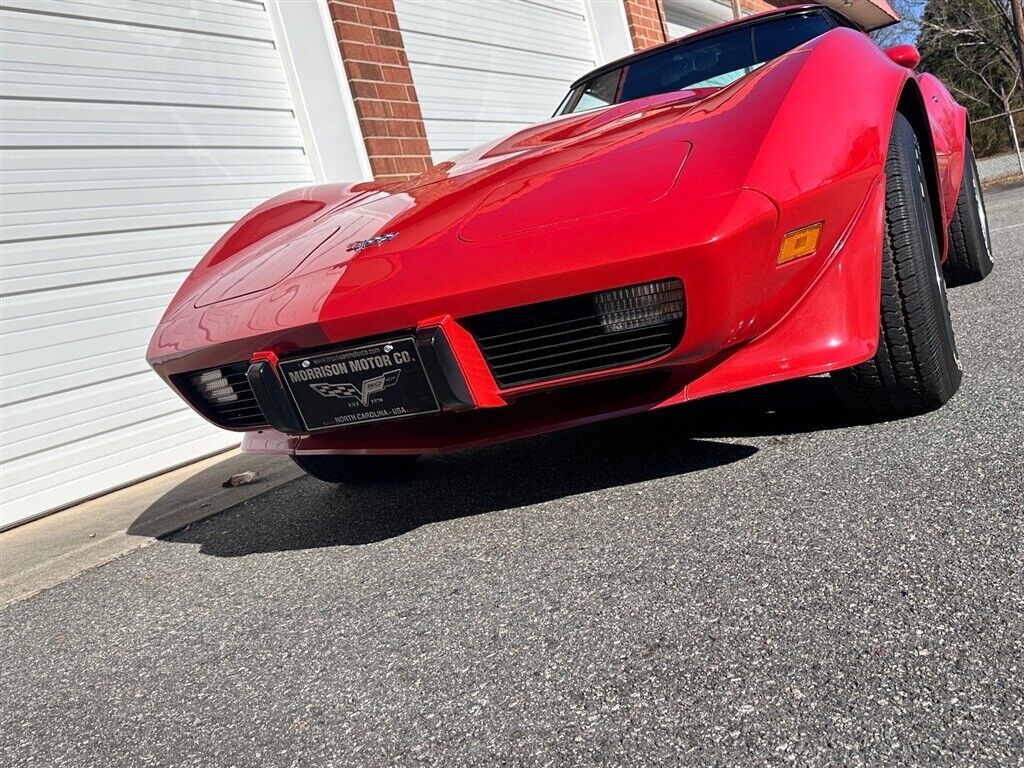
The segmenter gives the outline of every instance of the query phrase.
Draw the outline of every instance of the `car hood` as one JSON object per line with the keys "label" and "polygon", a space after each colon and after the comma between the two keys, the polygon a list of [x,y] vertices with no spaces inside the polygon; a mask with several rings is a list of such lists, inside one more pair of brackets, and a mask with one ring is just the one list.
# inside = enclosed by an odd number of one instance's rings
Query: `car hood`
{"label": "car hood", "polygon": [[588,113],[553,119],[443,162],[413,180],[396,184],[314,188],[308,196],[322,203],[315,213],[225,257],[214,248],[193,272],[188,284],[189,305],[200,307],[266,290],[288,277],[349,264],[365,254],[375,256],[398,249],[404,252],[449,239],[454,250],[461,243],[480,242],[599,217],[657,200],[673,187],[690,146],[679,126],[680,116],[694,109],[717,91],[703,89],[655,96]]}

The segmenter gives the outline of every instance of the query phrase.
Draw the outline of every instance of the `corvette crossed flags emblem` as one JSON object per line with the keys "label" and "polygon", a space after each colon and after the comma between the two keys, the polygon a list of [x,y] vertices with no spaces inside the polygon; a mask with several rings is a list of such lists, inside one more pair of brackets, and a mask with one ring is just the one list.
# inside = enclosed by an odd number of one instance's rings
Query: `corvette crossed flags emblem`
{"label": "corvette crossed flags emblem", "polygon": [[350,382],[340,383],[320,383],[311,385],[311,388],[323,397],[352,398],[356,400],[365,407],[369,402],[370,397],[396,384],[401,373],[401,369],[395,369],[384,373],[378,376],[364,380],[360,388]]}

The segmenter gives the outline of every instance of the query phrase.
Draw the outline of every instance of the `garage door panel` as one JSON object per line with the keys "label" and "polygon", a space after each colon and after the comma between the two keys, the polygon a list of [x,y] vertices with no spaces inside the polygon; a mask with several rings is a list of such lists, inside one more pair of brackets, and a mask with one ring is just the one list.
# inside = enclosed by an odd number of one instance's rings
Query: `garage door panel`
{"label": "garage door panel", "polygon": [[434,37],[477,42],[482,44],[526,51],[556,52],[581,61],[593,61],[592,45],[588,34],[581,35],[581,28],[587,24],[582,2],[566,1],[560,10],[519,0],[498,0],[488,3],[467,3],[460,0],[398,0],[396,6],[403,35],[407,32],[425,33]]}
{"label": "garage door panel", "polygon": [[190,411],[158,418],[129,430],[122,430],[40,454],[0,464],[0,486],[3,490],[3,504],[0,508],[0,527],[9,525],[24,517],[67,504],[69,499],[86,498],[123,485],[132,479],[146,477],[160,470],[182,464],[238,444],[239,436],[218,429],[204,422]]}
{"label": "garage door panel", "polygon": [[408,49],[417,51],[410,59],[411,65],[420,64],[446,68],[508,73],[527,79],[549,79],[557,82],[560,88],[567,86],[564,76],[568,62],[577,62],[578,74],[583,74],[594,67],[592,59],[582,58],[576,59],[552,52],[536,52],[507,49],[473,41],[440,39],[416,32],[404,32],[403,37]]}
{"label": "garage door panel", "polygon": [[199,125],[127,123],[117,126],[101,122],[53,125],[43,120],[32,123],[24,121],[13,125],[9,120],[0,131],[0,139],[10,147],[29,147],[38,146],[37,142],[46,142],[46,146],[112,147],[132,146],[169,147],[252,147],[265,146],[269,148],[293,145],[297,138],[292,132],[282,129],[275,135],[256,128],[232,132],[229,125]]}
{"label": "garage door panel", "polygon": [[[76,173],[72,170],[67,171],[67,180],[63,182],[25,175],[21,180],[8,175],[11,198],[62,192],[69,194],[85,192],[104,193],[113,193],[121,196],[116,200],[123,201],[125,193],[130,192],[133,197],[143,194],[148,190],[162,189],[169,199],[181,196],[196,199],[188,190],[173,191],[177,188],[192,187],[204,189],[213,184],[228,186],[245,185],[252,187],[262,185],[277,189],[281,186],[301,186],[307,184],[309,180],[300,177],[297,170],[285,167],[262,169],[250,168],[235,174],[223,173],[221,168],[202,169],[201,173],[193,169],[166,169],[149,176],[139,169],[132,169],[121,180],[96,178],[88,171]],[[50,178],[58,176],[55,171]],[[154,181],[158,181],[158,186],[154,186]]]}
{"label": "garage door panel", "polygon": [[139,24],[168,27],[174,30],[237,37],[250,37],[262,40],[272,40],[272,33],[262,5],[236,0],[221,3],[214,0],[167,0],[159,3],[144,4],[136,0],[34,0],[26,6],[30,12],[40,13],[63,14],[108,22],[116,22],[127,25]]}
{"label": "garage door panel", "polygon": [[70,69],[108,67],[124,71],[131,66],[147,72],[160,72],[163,66],[167,73],[235,77],[244,82],[266,78],[275,83],[283,82],[276,51],[271,43],[250,43],[196,35],[170,37],[158,30],[120,31],[98,23],[62,20],[59,30],[39,29],[37,17],[0,11],[0,19],[3,23],[0,38],[5,48],[4,59],[14,65],[65,65]]}
{"label": "garage door panel", "polygon": [[249,179],[259,180],[282,174],[302,178],[309,177],[309,165],[302,147],[275,149],[224,148],[153,149],[120,147],[116,148],[98,148],[85,152],[79,149],[52,149],[42,152],[0,150],[0,170],[3,174],[5,191],[30,191],[33,183],[43,184],[93,182],[96,188],[169,178],[198,182],[220,183]]}
{"label": "garage door panel", "polygon": [[8,430],[3,459],[7,461],[54,449],[58,446],[87,439],[119,429],[125,429],[156,418],[186,411],[188,407],[169,392],[165,383],[156,375],[129,378],[112,387],[104,385],[82,388],[70,393],[34,399],[6,409],[4,429]]}
{"label": "garage door panel", "polygon": [[513,132],[522,126],[518,123],[490,122],[475,122],[469,125],[461,125],[443,121],[425,121],[427,131],[432,137],[432,150],[452,151],[456,150],[465,151],[466,146],[476,146],[494,139],[495,134],[502,135]]}
{"label": "garage door panel", "polygon": [[89,103],[70,105],[59,102],[11,100],[5,103],[0,122],[0,140],[6,147],[71,145],[78,146],[188,145],[193,146],[302,146],[302,138],[293,115],[286,112],[148,105],[98,104]]}
{"label": "garage door panel", "polygon": [[704,28],[732,19],[732,11],[730,3],[717,0],[664,0],[664,6],[666,17],[666,25],[669,38],[674,39],[687,35]]}
{"label": "garage door panel", "polygon": [[144,359],[144,352],[153,328],[126,331],[120,338],[108,336],[90,340],[88,354],[71,350],[57,362],[47,364],[45,378],[40,379],[37,365],[33,365],[33,355],[24,353],[10,356],[11,369],[17,366],[17,372],[6,370],[7,357],[5,354],[5,369],[0,375],[0,407],[4,408],[22,401],[70,391],[101,382],[116,382],[130,376],[147,375],[151,373]]}
{"label": "garage door panel", "polygon": [[93,350],[102,350],[106,347],[124,348],[123,341],[128,338],[143,339],[147,330],[151,333],[162,315],[163,307],[154,306],[131,311],[119,312],[108,318],[95,318],[75,322],[73,328],[50,328],[41,340],[39,335],[13,334],[5,354],[9,363],[8,367],[12,375],[26,371],[38,374],[38,370],[66,361],[89,360]]}
{"label": "garage door panel", "polygon": [[6,351],[31,348],[34,341],[42,337],[34,331],[45,330],[49,343],[60,338],[62,333],[74,333],[74,328],[91,319],[109,319],[114,330],[120,322],[119,317],[138,309],[147,309],[162,302],[180,286],[182,278],[172,275],[89,285],[66,289],[7,296],[0,311],[0,332],[4,337]]}
{"label": "garage door panel", "polygon": [[4,255],[0,268],[0,418],[5,426],[0,436],[0,527],[238,443],[238,436],[210,426],[167,389],[145,362],[145,348],[167,304],[191,268],[231,224],[257,204],[282,191],[311,183],[313,176],[265,8],[259,3],[222,0],[80,0],[19,0],[25,8],[0,10],[0,133],[0,224]]}
{"label": "garage door panel", "polygon": [[142,279],[169,273],[185,273],[194,266],[210,246],[226,231],[230,224],[226,223],[188,228],[126,233],[61,240],[58,248],[49,240],[15,243],[4,245],[4,260],[0,267],[0,280],[7,295],[31,292],[42,292],[69,287],[86,287],[90,284],[123,280]]}
{"label": "garage door panel", "polygon": [[[513,76],[480,72],[468,72],[454,73],[442,70],[436,71],[425,68],[424,86],[417,86],[424,118],[437,120],[474,121],[492,120],[522,126],[522,114],[542,115],[549,117],[564,97],[566,90],[563,83],[552,81],[539,81]],[[476,94],[470,103],[463,95],[467,90]]]}
{"label": "garage door panel", "polygon": [[51,213],[55,206],[63,206],[68,220],[93,219],[97,207],[109,207],[133,215],[160,214],[170,206],[176,211],[209,205],[215,207],[222,204],[266,199],[284,190],[301,186],[305,180],[292,178],[285,183],[264,184],[248,182],[226,183],[214,186],[208,185],[128,186],[116,189],[88,189],[36,192],[8,196],[3,199],[4,213],[2,224],[16,226],[37,216]]}
{"label": "garage door panel", "polygon": [[[80,64],[74,68],[77,75],[101,77],[107,71],[131,72],[140,77],[158,80],[163,79],[171,81],[180,78],[197,82],[226,82],[237,81],[241,87],[267,86],[279,88],[283,82],[279,73],[273,70],[269,62],[265,65],[261,61],[238,61],[190,52],[182,53],[188,60],[170,59],[164,56],[141,55],[96,51],[82,53]],[[56,65],[55,61],[66,61],[76,53],[72,49],[37,46],[31,43],[24,44],[4,43],[4,51],[11,71],[25,73],[46,66],[59,72],[65,65]],[[192,97],[200,97],[201,93],[194,93]],[[131,101],[123,98],[119,101]],[[22,74],[21,81],[26,79]]]}
{"label": "garage door panel", "polygon": [[[56,231],[58,237],[77,237],[109,232],[121,232],[169,227],[205,226],[215,222],[231,222],[239,218],[252,208],[253,199],[247,197],[220,201],[212,201],[205,206],[195,202],[149,206],[144,210],[125,205],[112,209],[98,210],[92,218],[81,212],[68,212],[68,219],[61,219],[51,212],[32,213],[32,221],[8,225],[4,233],[13,240],[51,238]],[[80,218],[70,218],[76,215]]]}
{"label": "garage door panel", "polygon": [[126,73],[116,69],[101,67],[88,69],[76,68],[72,71],[64,65],[7,64],[0,82],[0,98],[51,99],[69,101],[100,101],[164,103],[177,105],[188,104],[256,109],[291,110],[292,104],[285,84],[271,81],[242,83],[227,76],[208,76],[138,70]]}
{"label": "garage door panel", "polygon": [[274,66],[275,49],[273,40],[269,39],[257,41],[205,34],[181,34],[158,28],[116,25],[89,18],[63,18],[58,21],[49,20],[43,23],[37,14],[4,9],[1,13],[4,21],[1,39],[6,43],[34,44],[43,49],[51,48],[74,51],[78,55],[87,56],[90,51],[102,51],[118,55],[142,55],[177,63],[182,56],[196,54],[209,56],[209,61],[232,61],[251,64],[259,62],[274,72],[274,78],[281,78],[280,68]]}
{"label": "garage door panel", "polygon": [[466,150],[550,117],[574,80],[595,66],[594,48],[582,0],[496,0],[492,2],[467,4],[454,0],[394,0],[434,160],[438,162]]}

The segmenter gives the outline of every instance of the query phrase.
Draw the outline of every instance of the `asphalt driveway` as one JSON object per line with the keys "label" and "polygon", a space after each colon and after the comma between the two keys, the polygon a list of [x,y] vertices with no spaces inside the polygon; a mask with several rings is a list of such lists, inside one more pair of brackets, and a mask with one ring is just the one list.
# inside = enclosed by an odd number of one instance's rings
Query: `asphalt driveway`
{"label": "asphalt driveway", "polygon": [[997,269],[983,284],[954,290],[951,302],[965,376],[961,392],[938,413],[890,423],[857,423],[839,411],[827,379],[810,379],[658,413],[425,461],[413,477],[370,493],[298,479],[0,612],[0,765],[353,766],[424,764],[467,765],[1024,765],[1024,186],[989,193]]}

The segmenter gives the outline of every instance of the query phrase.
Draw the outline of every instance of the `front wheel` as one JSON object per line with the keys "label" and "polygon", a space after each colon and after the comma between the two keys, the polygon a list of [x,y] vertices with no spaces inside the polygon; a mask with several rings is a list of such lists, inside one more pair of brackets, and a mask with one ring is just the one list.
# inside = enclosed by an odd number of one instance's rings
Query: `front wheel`
{"label": "front wheel", "polygon": [[912,127],[903,115],[896,114],[886,161],[885,229],[882,246],[881,308],[879,344],[874,358],[852,368],[831,374],[842,399],[852,408],[878,416],[891,417],[921,413],[938,408],[953,396],[961,381],[961,370],[950,320],[938,246],[918,140]]}
{"label": "front wheel", "polygon": [[369,483],[385,481],[409,472],[419,457],[415,455],[292,455],[293,461],[308,474],[322,481],[332,483]]}

